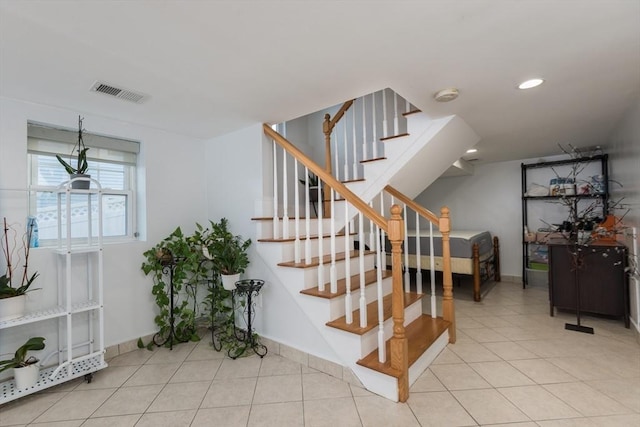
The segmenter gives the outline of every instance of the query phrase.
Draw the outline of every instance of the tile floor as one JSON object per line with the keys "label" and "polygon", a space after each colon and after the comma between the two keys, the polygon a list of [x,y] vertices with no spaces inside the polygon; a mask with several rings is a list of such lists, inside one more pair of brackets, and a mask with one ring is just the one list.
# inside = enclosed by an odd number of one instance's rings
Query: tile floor
{"label": "tile floor", "polygon": [[622,322],[586,317],[582,323],[595,327],[595,335],[590,335],[564,330],[564,323],[574,318],[569,314],[549,317],[546,288],[531,288],[523,291],[518,283],[500,283],[492,290],[482,303],[457,301],[458,342],[445,349],[434,363],[412,386],[410,399],[404,404],[396,404],[328,375],[276,355],[231,360],[212,350],[206,342],[183,344],[173,349],[138,350],[110,359],[108,368],[97,373],[91,384],[79,380],[0,406],[0,426],[110,427],[129,426],[286,426],[465,426],[488,425],[547,426],[640,426],[640,348],[632,332],[624,328]]}

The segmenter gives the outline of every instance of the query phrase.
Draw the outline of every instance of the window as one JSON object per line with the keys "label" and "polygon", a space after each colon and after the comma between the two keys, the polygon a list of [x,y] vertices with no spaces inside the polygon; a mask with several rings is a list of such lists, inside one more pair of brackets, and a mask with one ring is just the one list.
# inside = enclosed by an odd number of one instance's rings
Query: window
{"label": "window", "polygon": [[[139,150],[139,142],[95,135],[83,131],[83,139],[86,146],[90,148],[87,153],[90,176],[102,185],[103,225],[103,234],[105,241],[129,239],[137,236],[135,218],[136,163]],[[56,190],[60,184],[68,180],[69,176],[55,156],[59,153],[67,162],[77,140],[77,131],[66,130],[33,123],[28,124],[28,159],[29,181],[31,192],[29,213],[37,218],[40,243],[44,245],[58,238],[58,214]],[[92,195],[92,200],[88,203],[86,195],[72,195],[71,208],[76,222],[85,219],[92,222],[92,233],[97,234],[97,216],[91,214],[97,210],[97,195]],[[62,202],[62,221],[66,217],[66,203]],[[76,162],[73,157],[71,163]]]}

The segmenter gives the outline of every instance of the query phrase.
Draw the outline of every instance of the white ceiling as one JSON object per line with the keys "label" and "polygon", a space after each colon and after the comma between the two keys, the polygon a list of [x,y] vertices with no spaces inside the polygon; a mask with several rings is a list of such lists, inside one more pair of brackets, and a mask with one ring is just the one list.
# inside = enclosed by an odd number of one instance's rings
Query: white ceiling
{"label": "white ceiling", "polygon": [[[621,117],[640,96],[640,0],[402,1],[302,1],[150,1],[34,1],[0,0],[0,96],[63,107],[81,114],[89,113],[202,138],[221,135],[257,122],[278,122],[292,119],[389,86],[431,116],[458,114],[482,137],[477,156],[483,162],[528,158],[559,153],[558,145],[581,147],[604,144]],[[151,96],[140,105],[88,91],[97,79]],[[431,99],[436,91],[453,85],[460,90],[460,98],[444,105]],[[528,91],[515,90],[517,83],[533,76],[544,77],[546,84]]]}

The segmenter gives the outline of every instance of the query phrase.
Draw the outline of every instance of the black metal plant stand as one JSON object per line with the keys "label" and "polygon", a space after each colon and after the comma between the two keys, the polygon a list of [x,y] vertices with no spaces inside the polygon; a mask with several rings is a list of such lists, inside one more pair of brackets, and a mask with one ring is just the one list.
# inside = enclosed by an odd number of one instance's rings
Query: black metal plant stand
{"label": "black metal plant stand", "polygon": [[175,327],[174,306],[175,302],[174,283],[173,283],[175,267],[183,259],[176,258],[172,258],[172,260],[163,264],[163,268],[162,270],[163,274],[169,276],[170,304],[170,323],[169,332],[165,337],[159,332],[154,335],[153,342],[159,347],[165,345],[168,341],[170,350],[172,350],[174,343],[181,343],[189,341],[189,337],[182,337],[176,332]]}
{"label": "black metal plant stand", "polygon": [[[237,297],[246,297],[246,302],[244,309],[245,322],[247,327],[246,330],[236,327],[234,315],[234,333],[237,339],[245,344],[244,348],[239,354],[250,348],[261,358],[267,354],[267,347],[259,343],[253,331],[252,324],[255,313],[255,302],[254,297],[258,296],[260,290],[264,284],[264,280],[252,279],[241,280],[236,282],[236,288],[232,292],[232,306],[235,307]],[[230,358],[235,359],[239,355],[228,353]]]}

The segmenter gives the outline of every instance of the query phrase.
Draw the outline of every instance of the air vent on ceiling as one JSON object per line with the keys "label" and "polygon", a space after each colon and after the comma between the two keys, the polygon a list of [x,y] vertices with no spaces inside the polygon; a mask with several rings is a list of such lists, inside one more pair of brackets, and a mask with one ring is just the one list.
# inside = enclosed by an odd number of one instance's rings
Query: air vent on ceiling
{"label": "air vent on ceiling", "polygon": [[145,101],[148,97],[147,95],[129,90],[121,88],[116,87],[112,85],[102,82],[96,81],[91,88],[91,91],[97,92],[114,97],[136,103],[141,103]]}

